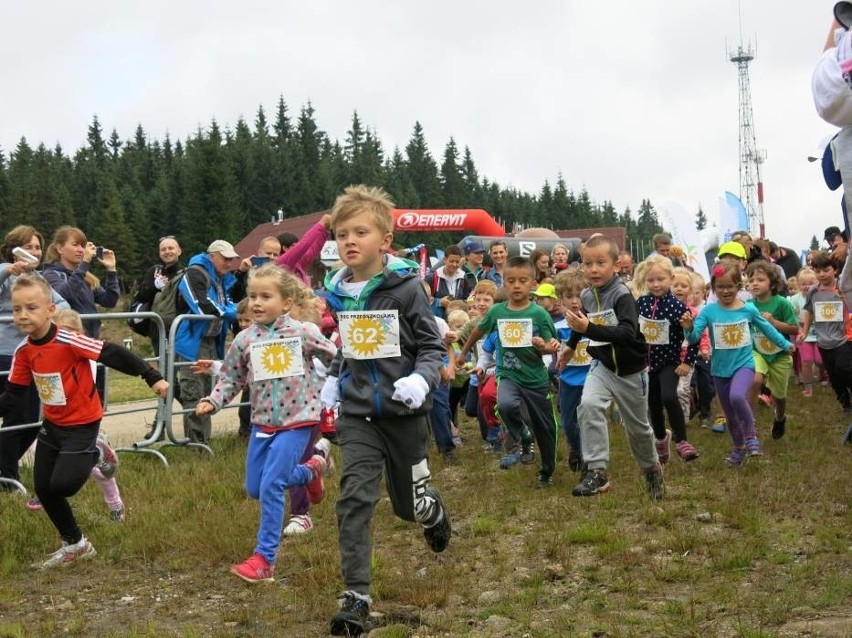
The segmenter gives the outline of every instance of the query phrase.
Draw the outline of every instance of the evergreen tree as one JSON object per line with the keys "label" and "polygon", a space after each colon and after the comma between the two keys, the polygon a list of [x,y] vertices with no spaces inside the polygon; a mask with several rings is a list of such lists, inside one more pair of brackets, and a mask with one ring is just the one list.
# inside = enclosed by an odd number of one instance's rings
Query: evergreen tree
{"label": "evergreen tree", "polygon": [[443,161],[441,166],[440,177],[443,205],[449,208],[460,208],[465,206],[468,200],[466,184],[459,165],[458,149],[452,136],[445,148]]}
{"label": "evergreen tree", "polygon": [[478,173],[470,148],[465,145],[462,161],[461,172],[465,185],[466,199],[470,207],[481,207],[481,187]]}
{"label": "evergreen tree", "polygon": [[422,127],[419,122],[415,122],[411,139],[406,147],[406,153],[409,177],[413,186],[418,195],[421,207],[428,208],[437,208],[442,205],[441,186],[438,176],[438,168],[428,149]]}
{"label": "evergreen tree", "polygon": [[817,235],[813,235],[811,241],[810,240],[809,250],[813,250],[812,251],[821,249],[820,248],[820,244],[816,236]]}
{"label": "evergreen tree", "polygon": [[696,218],[696,229],[700,231],[707,227],[708,220],[700,204],[699,203],[698,212]]}

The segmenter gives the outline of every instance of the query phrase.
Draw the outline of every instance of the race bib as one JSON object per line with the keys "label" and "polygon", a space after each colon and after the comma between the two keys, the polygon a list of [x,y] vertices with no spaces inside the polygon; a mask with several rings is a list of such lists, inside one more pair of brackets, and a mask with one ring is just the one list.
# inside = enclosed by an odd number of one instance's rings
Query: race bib
{"label": "race bib", "polygon": [[364,360],[397,357],[401,355],[400,344],[400,331],[398,315],[398,311],[394,309],[378,311],[354,311],[338,313],[343,356],[351,359]]}
{"label": "race bib", "polygon": [[748,322],[744,320],[731,323],[713,323],[712,326],[715,348],[720,349],[735,349],[745,347],[751,347],[751,336]]}
{"label": "race bib", "polygon": [[253,376],[253,380],[258,381],[304,375],[304,366],[301,339],[300,337],[290,337],[254,343],[250,345],[250,357]]}
{"label": "race bib", "polygon": [[815,319],[816,322],[844,322],[844,316],[843,301],[819,301],[813,303]]}
{"label": "race bib", "polygon": [[531,317],[523,319],[497,319],[497,325],[498,335],[501,345],[505,348],[532,347],[533,326]]}
{"label": "race bib", "polygon": [[758,331],[754,335],[754,348],[760,353],[766,355],[773,355],[782,351],[782,348],[777,345],[764,334]]}
{"label": "race bib", "polygon": [[49,406],[65,406],[67,401],[60,373],[53,373],[43,374],[32,372],[37,391],[40,399],[43,404]]}
{"label": "race bib", "polygon": [[[588,313],[587,317],[592,324],[597,325],[614,327],[618,325],[618,321],[614,309],[609,309],[604,311],[592,313]],[[588,345],[595,346],[609,345],[609,342],[591,340]]]}
{"label": "race bib", "polygon": [[653,345],[664,345],[669,343],[669,336],[670,324],[668,320],[657,320],[644,317],[639,315],[639,324],[640,330],[643,334],[647,343]]}
{"label": "race bib", "polygon": [[589,343],[589,339],[582,339],[577,344],[572,359],[568,362],[567,366],[586,366],[590,365],[592,359],[587,350]]}

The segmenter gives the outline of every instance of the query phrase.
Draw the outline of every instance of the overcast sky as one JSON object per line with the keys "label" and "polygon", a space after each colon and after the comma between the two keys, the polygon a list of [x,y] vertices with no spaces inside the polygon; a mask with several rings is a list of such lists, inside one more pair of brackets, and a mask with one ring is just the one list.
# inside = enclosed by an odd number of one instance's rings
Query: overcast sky
{"label": "overcast sky", "polygon": [[818,166],[805,160],[832,129],[815,115],[809,80],[831,22],[833,1],[721,0],[706,2],[667,0],[538,0],[526,3],[463,0],[420,2],[242,1],[50,2],[7,2],[0,28],[2,107],[0,111],[0,146],[7,154],[24,135],[31,144],[61,142],[67,153],[84,144],[87,125],[96,113],[108,134],[113,128],[126,140],[140,122],[151,137],[186,137],[215,118],[226,127],[242,115],[251,123],[260,103],[271,113],[282,94],[294,115],[310,100],[320,129],[342,141],[356,109],[364,124],[376,130],[387,152],[408,142],[414,121],[420,121],[437,162],[449,137],[471,148],[481,176],[534,193],[561,173],[572,191],[586,188],[594,202],[612,201],[619,212],[648,198],[657,205],[670,200],[715,217],[723,190],[738,193],[738,76],[728,54],[742,39],[757,47],[750,74],[757,145],[768,153],[762,168],[767,236],[798,251],[827,226],[841,223],[838,194],[825,189]]}

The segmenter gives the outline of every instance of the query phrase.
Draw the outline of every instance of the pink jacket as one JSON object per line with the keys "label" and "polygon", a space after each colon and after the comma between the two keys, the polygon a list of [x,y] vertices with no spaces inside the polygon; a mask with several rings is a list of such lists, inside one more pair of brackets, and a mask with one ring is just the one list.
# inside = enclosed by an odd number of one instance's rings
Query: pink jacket
{"label": "pink jacket", "polygon": [[277,264],[298,277],[310,287],[310,279],[307,273],[307,269],[320,254],[324,245],[328,238],[328,232],[325,226],[318,222],[311,227],[297,242],[278,258]]}

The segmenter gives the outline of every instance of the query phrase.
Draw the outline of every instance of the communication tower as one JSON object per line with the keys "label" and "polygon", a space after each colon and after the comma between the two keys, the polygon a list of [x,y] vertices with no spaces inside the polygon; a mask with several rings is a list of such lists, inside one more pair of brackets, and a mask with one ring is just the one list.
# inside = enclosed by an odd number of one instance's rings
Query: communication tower
{"label": "communication tower", "polygon": [[759,234],[763,238],[765,234],[763,203],[764,199],[763,186],[760,175],[760,168],[766,157],[766,151],[757,148],[753,114],[748,66],[755,56],[753,46],[744,47],[741,40],[736,52],[730,52],[730,61],[737,66],[739,82],[739,196],[747,212],[750,232]]}

